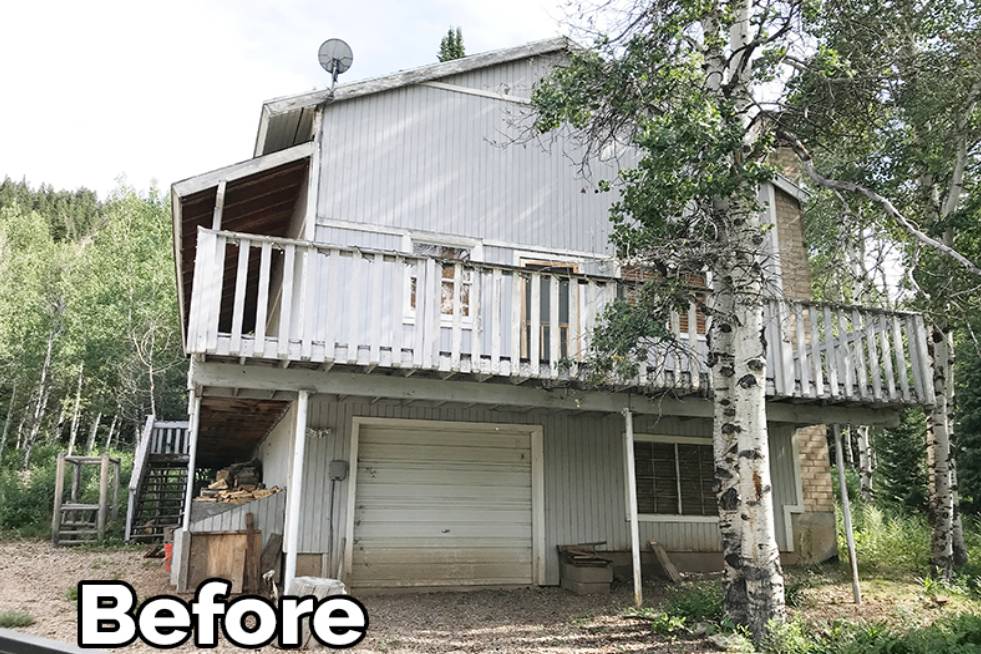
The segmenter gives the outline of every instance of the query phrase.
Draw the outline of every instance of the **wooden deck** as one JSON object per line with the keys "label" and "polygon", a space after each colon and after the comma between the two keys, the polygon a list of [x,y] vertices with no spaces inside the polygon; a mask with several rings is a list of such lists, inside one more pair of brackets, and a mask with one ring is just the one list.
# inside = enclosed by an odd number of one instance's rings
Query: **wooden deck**
{"label": "wooden deck", "polygon": [[[461,374],[480,381],[491,379],[564,381],[587,384],[591,334],[609,303],[622,295],[628,283],[615,278],[474,262],[449,262],[405,253],[348,248],[280,238],[200,229],[185,347],[189,354],[249,361],[258,360],[309,366],[397,369],[408,375],[420,372],[447,378]],[[766,305],[768,353],[768,395],[773,399],[872,406],[931,405],[935,400],[923,319],[918,314],[812,302],[770,300]],[[677,395],[706,395],[709,376],[705,364],[705,325],[693,303],[685,316],[675,315],[670,323],[680,347],[655,349],[633,379],[617,379],[615,387],[670,391]]]}

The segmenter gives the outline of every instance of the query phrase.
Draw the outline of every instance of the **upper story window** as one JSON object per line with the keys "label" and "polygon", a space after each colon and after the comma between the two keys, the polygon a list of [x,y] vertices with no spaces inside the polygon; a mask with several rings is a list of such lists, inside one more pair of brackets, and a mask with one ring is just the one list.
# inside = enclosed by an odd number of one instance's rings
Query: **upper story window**
{"label": "upper story window", "polygon": [[[621,272],[622,278],[627,281],[642,283],[652,278],[652,272],[633,266],[625,266]],[[684,339],[689,335],[689,313],[686,309],[678,312],[677,330]],[[707,276],[703,274],[689,274],[686,280],[692,289],[703,289],[707,287]],[[705,336],[707,327],[706,314],[700,309],[696,309],[696,318],[695,331],[698,336]],[[695,296],[698,302],[704,302],[706,296],[705,292],[696,292]],[[634,292],[628,289],[627,294],[628,299],[632,297]]]}
{"label": "upper story window", "polygon": [[[577,302],[577,294],[570,295],[570,281],[567,275],[578,272],[579,264],[573,261],[547,260],[519,257],[519,263],[521,267],[545,273],[555,273],[555,277],[548,275],[541,277],[539,295],[539,324],[537,333],[532,333],[531,313],[532,301],[532,285],[527,281],[523,281],[524,289],[521,311],[522,315],[522,338],[521,349],[522,357],[529,357],[531,339],[539,340],[540,361],[549,362],[551,355],[549,347],[552,329],[558,328],[560,336],[560,358],[569,356],[568,345],[568,335],[570,315],[570,299]],[[558,284],[558,325],[551,325],[551,284]]]}
{"label": "upper story window", "polygon": [[[454,264],[449,262],[470,262],[471,251],[468,247],[413,240],[412,247],[412,254],[441,260],[440,269],[441,282],[440,289],[440,311],[442,316],[452,317],[457,283]],[[473,281],[473,270],[465,268],[461,270],[460,285],[460,300],[463,317],[469,317],[471,309],[471,293]],[[409,299],[408,304],[411,314],[415,313],[419,296],[418,281],[415,275],[411,275],[409,281]]]}

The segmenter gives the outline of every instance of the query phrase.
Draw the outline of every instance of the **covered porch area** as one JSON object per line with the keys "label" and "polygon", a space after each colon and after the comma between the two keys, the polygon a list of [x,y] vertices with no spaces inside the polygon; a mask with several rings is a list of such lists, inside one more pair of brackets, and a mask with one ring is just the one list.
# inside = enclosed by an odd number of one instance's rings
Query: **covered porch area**
{"label": "covered porch area", "polygon": [[[285,579],[298,575],[339,576],[358,592],[373,588],[440,588],[559,584],[558,546],[596,541],[627,578],[655,568],[648,541],[658,540],[681,568],[708,570],[717,566],[719,548],[713,503],[698,463],[711,452],[711,402],[701,398],[649,397],[624,392],[590,391],[569,387],[535,388],[511,384],[435,379],[280,366],[239,365],[197,359],[190,374],[200,418],[201,442],[233,437],[238,429],[212,427],[205,407],[233,402],[249,425],[249,447],[266,472],[282,476],[287,492],[284,535]],[[834,517],[824,423],[889,424],[897,419],[891,409],[770,402],[768,409],[779,543],[788,563],[826,558],[834,546]],[[260,403],[272,403],[280,409],[259,435],[253,418]]]}

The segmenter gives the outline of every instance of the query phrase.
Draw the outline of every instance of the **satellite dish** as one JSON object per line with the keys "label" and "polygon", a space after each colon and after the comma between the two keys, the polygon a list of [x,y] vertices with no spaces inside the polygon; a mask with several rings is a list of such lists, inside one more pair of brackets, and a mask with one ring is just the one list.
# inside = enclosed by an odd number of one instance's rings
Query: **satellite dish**
{"label": "satellite dish", "polygon": [[341,39],[332,38],[323,42],[319,48],[318,53],[318,59],[322,68],[332,75],[332,88],[336,81],[338,76],[348,70],[353,62],[353,52],[349,45]]}

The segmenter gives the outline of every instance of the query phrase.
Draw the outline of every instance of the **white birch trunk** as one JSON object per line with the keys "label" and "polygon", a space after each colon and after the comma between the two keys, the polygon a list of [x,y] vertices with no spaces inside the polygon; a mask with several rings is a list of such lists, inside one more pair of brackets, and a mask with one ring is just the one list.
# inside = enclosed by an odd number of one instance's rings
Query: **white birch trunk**
{"label": "white birch trunk", "polygon": [[873,487],[872,445],[869,435],[869,428],[866,426],[857,427],[858,437],[859,468],[860,478],[860,496],[863,502],[871,502],[874,496]]}
{"label": "white birch trunk", "polygon": [[50,372],[54,343],[60,331],[59,316],[55,316],[55,322],[50,329],[46,345],[45,357],[42,366],[38,389],[38,395],[30,430],[23,443],[23,451],[22,468],[26,469],[29,465],[33,447],[41,428],[49,397],[50,389]]}
{"label": "white birch trunk", "polygon": [[91,425],[87,444],[86,453],[90,454],[94,451],[97,433],[102,419],[102,413],[98,412]]}
{"label": "white birch trunk", "polygon": [[16,431],[16,441],[15,448],[17,451],[21,451],[23,447],[23,442],[24,428],[26,423],[27,417],[26,406],[25,411],[22,416],[18,424],[18,427]]}
{"label": "white birch trunk", "polygon": [[713,286],[708,365],[710,366],[714,404],[713,441],[716,492],[722,553],[726,613],[737,625],[746,623],[746,586],[742,571],[740,520],[739,510],[740,506],[738,467],[738,441],[735,425],[731,422],[735,412],[733,402],[734,366],[732,352],[732,334],[733,296],[728,275],[721,270],[713,274]]}
{"label": "white birch trunk", "polygon": [[78,425],[80,417],[80,401],[84,369],[84,361],[80,368],[78,376],[72,417],[70,429],[70,434],[67,452],[68,456],[72,456],[77,437]]}
{"label": "white birch trunk", "polygon": [[950,430],[947,384],[950,378],[952,351],[952,334],[940,328],[933,328],[928,349],[931,356],[936,397],[936,404],[930,409],[929,418],[932,435],[931,456],[928,460],[931,464],[930,476],[932,481],[931,508],[933,519],[933,530],[931,560],[931,571],[936,578],[946,580],[952,579],[954,567],[953,555],[954,503],[950,465],[951,461]]}
{"label": "white birch trunk", "polygon": [[[765,238],[762,217],[755,204],[745,205],[743,200],[733,200],[730,221],[733,227],[731,280],[734,293],[733,348],[734,375],[732,424],[737,435],[738,449],[742,573],[746,583],[747,617],[746,624],[756,644],[762,643],[771,620],[783,621],[785,617],[784,582],[775,532],[766,409],[766,347],[764,321]],[[729,83],[742,118],[744,139],[752,146],[753,132],[748,122],[753,101],[753,70],[749,45],[753,38],[751,0],[738,0],[733,9],[734,20],[730,33],[731,68]],[[741,164],[742,152],[735,152],[733,158]]]}
{"label": "white birch trunk", "polygon": [[[713,437],[715,481],[723,564],[724,604],[726,615],[737,624],[746,624],[747,618],[746,582],[743,574],[741,547],[738,445],[736,428],[732,421],[734,415],[733,396],[735,377],[733,358],[733,329],[734,299],[729,262],[718,262],[713,271],[708,347],[714,408]],[[706,88],[719,95],[726,76],[726,54],[716,42],[709,42],[705,48]],[[718,198],[712,203],[719,229],[719,241],[724,244],[729,238],[728,220],[730,211],[728,199]],[[710,13],[702,24],[706,34],[717,34],[721,27],[719,16]]]}
{"label": "white birch trunk", "polygon": [[110,451],[112,446],[113,438],[115,434],[116,428],[118,421],[118,412],[113,416],[108,433],[105,444],[105,451]]}
{"label": "white birch trunk", "polygon": [[11,398],[7,408],[2,434],[0,434],[0,462],[2,462],[3,454],[5,450],[10,427],[12,421],[17,395],[17,385],[15,381],[13,386]]}

